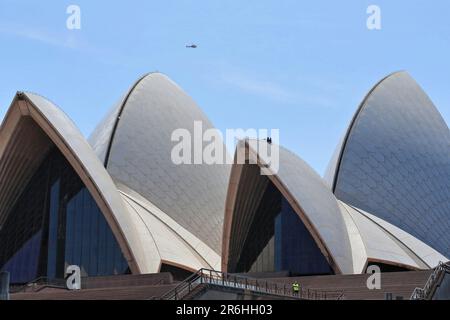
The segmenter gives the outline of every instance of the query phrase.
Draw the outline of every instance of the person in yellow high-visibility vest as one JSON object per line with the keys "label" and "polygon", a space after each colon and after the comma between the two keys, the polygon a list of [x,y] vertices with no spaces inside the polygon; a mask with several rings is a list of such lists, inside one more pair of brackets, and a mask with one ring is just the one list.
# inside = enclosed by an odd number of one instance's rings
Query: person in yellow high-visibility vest
{"label": "person in yellow high-visibility vest", "polygon": [[292,285],[292,287],[293,295],[298,296],[299,294],[300,286],[298,282],[296,280]]}

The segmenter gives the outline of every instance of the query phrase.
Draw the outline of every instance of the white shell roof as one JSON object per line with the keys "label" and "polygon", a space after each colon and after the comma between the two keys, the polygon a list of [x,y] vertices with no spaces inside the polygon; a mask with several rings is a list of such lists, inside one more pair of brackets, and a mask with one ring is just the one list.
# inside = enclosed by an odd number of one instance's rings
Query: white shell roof
{"label": "white shell roof", "polygon": [[407,72],[396,72],[382,79],[366,96],[354,116],[343,140],[331,161],[326,176],[337,198],[355,207],[360,208],[405,231],[445,255],[450,255],[450,130],[439,112],[425,92]]}
{"label": "white shell roof", "polygon": [[440,261],[448,261],[448,259],[440,254],[436,251],[419,240],[391,224],[364,211],[346,204],[340,201],[342,213],[346,222],[351,241],[353,258],[355,273],[362,273],[368,261],[380,262],[415,269],[427,269],[432,268],[438,265]]}
{"label": "white shell roof", "polygon": [[130,219],[115,185],[111,178],[79,130],[66,114],[50,101],[39,95],[32,93],[22,93],[22,96],[16,97],[1,128],[7,128],[10,113],[19,112],[24,116],[30,116],[42,129],[59,149],[73,167],[93,196],[109,224],[133,272],[147,272],[146,261],[141,259],[142,244],[136,237],[133,223]]}
{"label": "white shell roof", "polygon": [[[368,262],[383,263],[413,269],[427,269],[435,267],[441,261],[449,261],[446,257],[416,238],[397,227],[371,214],[342,202],[335,197],[325,182],[316,172],[297,156],[285,148],[272,144],[268,144],[262,140],[247,140],[246,144],[249,148],[250,159],[255,163],[257,156],[262,170],[272,170],[266,165],[270,163],[270,158],[258,152],[257,144],[269,150],[268,154],[274,154],[274,148],[279,147],[279,170],[274,175],[269,177],[278,187],[287,190],[287,195],[280,189],[288,201],[291,196],[304,213],[336,262],[343,273],[359,273],[364,272]],[[241,142],[238,146],[237,152],[245,145]]]}
{"label": "white shell roof", "polygon": [[5,145],[14,131],[14,126],[18,124],[20,117],[31,117],[35,122],[49,137],[67,159],[90,191],[109,224],[123,251],[133,273],[152,273],[159,272],[161,265],[164,263],[193,271],[203,268],[211,268],[220,269],[220,256],[209,247],[146,199],[120,183],[115,183],[89,144],[75,125],[66,114],[55,105],[41,96],[31,93],[23,93],[20,100],[16,97],[0,129],[0,134],[3,139],[0,150],[0,158],[6,159],[8,155],[2,154],[5,150]]}
{"label": "white shell roof", "polygon": [[[204,128],[213,127],[195,104],[177,85],[161,74],[150,74],[139,80],[95,132],[91,141],[98,157],[71,120],[56,106],[41,96],[30,93],[25,94],[27,100],[21,111],[33,117],[39,125],[59,147],[66,150],[63,154],[70,157],[69,161],[94,195],[127,256],[128,261],[137,266],[136,272],[158,272],[162,262],[193,270],[205,267],[220,269],[220,258],[219,253],[225,197],[229,168],[225,166],[197,166],[193,165],[173,167],[171,161],[164,156],[171,153],[170,134],[172,130],[181,127],[190,129],[194,120],[203,120]],[[433,267],[441,261],[449,261],[446,257],[407,232],[381,218],[338,200],[324,181],[308,164],[287,149],[279,147],[279,169],[271,178],[300,215],[313,230],[342,273],[360,273],[370,259],[417,269]],[[251,155],[258,158],[262,164],[269,163],[269,159],[251,147]],[[273,153],[278,146],[259,141]],[[8,125],[8,112],[4,126]]]}
{"label": "white shell roof", "polygon": [[93,133],[90,142],[100,158],[104,158],[107,170],[116,182],[127,186],[137,192],[164,212],[182,226],[220,254],[226,189],[230,169],[228,165],[187,164],[177,165],[171,161],[171,150],[177,143],[170,141],[173,131],[180,128],[188,130],[193,137],[194,121],[202,121],[203,130],[213,128],[211,123],[190,97],[177,85],[166,76],[159,73],[151,73],[140,79],[109,114]]}
{"label": "white shell roof", "polygon": [[412,251],[424,262],[431,268],[436,267],[440,262],[444,262],[449,261],[449,259],[434,249],[418,239],[401,229],[371,214],[364,211],[360,210],[363,214],[386,231],[388,233],[394,237],[402,243]]}
{"label": "white shell roof", "polygon": [[173,265],[193,271],[203,268],[211,268],[216,270],[220,270],[220,256],[207,246],[200,240],[147,200],[136,192],[123,185],[119,184],[119,189],[123,199],[126,204],[132,218],[136,220],[136,225],[139,225],[140,230],[138,234],[142,242],[147,244],[147,259],[151,259],[155,272],[159,271],[160,264],[165,263]]}

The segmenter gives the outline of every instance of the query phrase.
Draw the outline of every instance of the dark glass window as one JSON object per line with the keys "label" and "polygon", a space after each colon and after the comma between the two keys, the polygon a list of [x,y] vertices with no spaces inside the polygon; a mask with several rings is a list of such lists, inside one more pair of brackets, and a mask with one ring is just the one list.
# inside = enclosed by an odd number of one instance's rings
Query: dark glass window
{"label": "dark glass window", "polygon": [[367,267],[366,269],[373,265],[377,266],[379,267],[381,272],[383,273],[388,272],[399,272],[410,271],[412,270],[399,266],[382,263],[374,262],[369,262]]}
{"label": "dark glass window", "polygon": [[60,180],[58,179],[51,187],[50,191],[50,195],[49,220],[49,229],[48,252],[48,277],[52,278],[56,277],[56,269],[55,271],[56,263],[57,248],[58,236],[58,225],[59,203],[59,196]]}
{"label": "dark glass window", "polygon": [[315,241],[306,227],[284,197],[282,197],[281,202],[282,211],[276,216],[276,222],[277,228],[275,234],[275,241],[279,250],[276,251],[275,258],[276,271],[288,271],[294,275],[324,274],[328,274],[332,273],[332,269],[318,247]]}
{"label": "dark glass window", "polygon": [[324,256],[321,252],[312,236],[297,214],[273,183],[269,182],[259,203],[257,211],[250,223],[250,228],[242,248],[235,272],[251,272],[255,273],[268,272],[288,272],[293,275],[332,274],[332,269]]}
{"label": "dark glass window", "polygon": [[19,197],[14,207],[9,214],[0,232],[0,270],[11,272],[11,283],[26,283],[44,275],[50,278],[63,278],[66,267],[74,264],[80,266],[83,276],[99,276],[129,273],[128,265],[112,232],[103,215],[89,192],[73,169],[57,148],[53,148],[29,182]]}

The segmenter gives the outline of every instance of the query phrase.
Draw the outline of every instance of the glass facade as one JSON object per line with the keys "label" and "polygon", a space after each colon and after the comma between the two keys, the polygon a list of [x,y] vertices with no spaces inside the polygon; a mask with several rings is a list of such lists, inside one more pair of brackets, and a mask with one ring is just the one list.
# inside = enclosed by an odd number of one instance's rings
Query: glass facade
{"label": "glass facade", "polygon": [[237,265],[236,272],[277,272],[288,271],[292,275],[329,274],[334,273],[309,232],[297,214],[292,208],[276,187],[270,182],[265,190],[258,208],[250,227],[249,232],[244,243]]}
{"label": "glass facade", "polygon": [[103,215],[89,192],[73,169],[58,149],[54,148],[45,159],[18,199],[15,206],[8,216],[0,232],[0,270],[11,272],[11,283],[25,283],[42,276],[53,278],[63,278],[65,269],[69,265],[79,265],[83,276],[99,276],[129,273],[128,265],[112,232]]}

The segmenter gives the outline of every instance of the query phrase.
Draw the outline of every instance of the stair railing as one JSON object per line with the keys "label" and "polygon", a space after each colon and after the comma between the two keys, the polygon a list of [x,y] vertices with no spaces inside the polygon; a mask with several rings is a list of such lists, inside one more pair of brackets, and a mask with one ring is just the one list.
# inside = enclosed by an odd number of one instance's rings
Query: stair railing
{"label": "stair railing", "polygon": [[163,300],[180,300],[185,298],[195,290],[209,285],[213,285],[228,288],[242,289],[242,290],[285,297],[297,299],[320,300],[339,300],[343,298],[343,291],[323,291],[304,288],[300,286],[298,294],[293,292],[291,286],[274,282],[259,279],[249,278],[244,276],[226,273],[209,269],[200,269],[181,283],[176,287],[165,294],[160,298]]}
{"label": "stair railing", "polygon": [[426,285],[422,288],[416,287],[411,295],[410,300],[427,300],[431,299],[433,293],[436,288],[442,280],[445,273],[450,273],[450,267],[449,262],[445,263],[440,261],[437,267],[433,271],[427,280]]}

